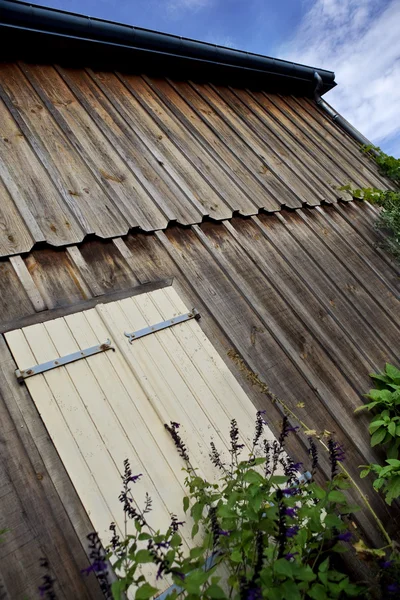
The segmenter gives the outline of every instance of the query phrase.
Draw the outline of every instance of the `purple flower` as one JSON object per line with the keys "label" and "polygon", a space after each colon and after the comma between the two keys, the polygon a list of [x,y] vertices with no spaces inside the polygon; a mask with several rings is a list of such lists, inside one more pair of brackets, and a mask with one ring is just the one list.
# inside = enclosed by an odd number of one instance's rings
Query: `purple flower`
{"label": "purple flower", "polygon": [[131,482],[136,483],[140,478],[140,477],[144,476],[141,474],[137,474],[139,475],[132,475],[129,479],[129,481],[133,481]]}
{"label": "purple flower", "polygon": [[352,538],[352,535],[350,531],[345,531],[341,533],[337,536],[337,538],[338,540],[346,542],[350,542]]}
{"label": "purple flower", "polygon": [[298,554],[298,552],[292,553],[288,552],[290,553],[287,553],[284,557],[285,559],[289,561],[290,560],[293,558],[294,558],[294,556]]}
{"label": "purple flower", "polygon": [[298,488],[292,487],[288,488],[286,488],[282,490],[282,493],[287,496],[292,496],[296,495],[299,491]]}
{"label": "purple flower", "polygon": [[297,515],[297,509],[294,507],[287,507],[285,510],[285,515],[290,516],[288,517],[295,518]]}
{"label": "purple flower", "polygon": [[387,586],[387,591],[390,593],[395,593],[400,591],[400,586],[396,583],[392,583]]}
{"label": "purple flower", "polygon": [[337,442],[331,438],[328,441],[329,456],[331,465],[331,473],[332,479],[336,474],[337,468],[337,464],[345,460],[345,455],[344,448]]}
{"label": "purple flower", "polygon": [[229,536],[231,532],[232,531],[224,530],[220,529],[218,532],[219,535],[225,536]]}
{"label": "purple flower", "polygon": [[165,564],[161,563],[158,569],[156,577],[157,580],[162,578],[164,569],[164,565]]}
{"label": "purple flower", "polygon": [[163,542],[158,542],[154,544],[157,548],[169,548],[170,546],[170,542],[168,541],[161,541]]}
{"label": "purple flower", "polygon": [[393,564],[393,562],[392,560],[388,560],[386,561],[382,561],[380,564],[381,568],[386,569],[391,568]]}
{"label": "purple flower", "polygon": [[186,447],[183,441],[177,431],[180,425],[178,423],[171,421],[170,425],[166,424],[163,425],[170,434],[172,438],[179,455],[186,461],[189,462],[189,455]]}
{"label": "purple flower", "polygon": [[93,572],[94,573],[102,572],[103,571],[107,570],[107,566],[106,562],[102,561],[94,561],[90,566],[86,568],[81,570],[82,575],[83,574],[88,575]]}
{"label": "purple flower", "polygon": [[261,589],[258,587],[254,587],[250,589],[249,590],[247,594],[247,600],[257,600],[262,597],[261,593]]}
{"label": "purple flower", "polygon": [[300,427],[298,426],[292,426],[294,427],[289,427],[286,429],[287,433],[294,432],[296,432],[300,430]]}
{"label": "purple flower", "polygon": [[288,528],[285,533],[285,536],[289,538],[293,538],[298,532],[299,530],[299,526],[295,525]]}

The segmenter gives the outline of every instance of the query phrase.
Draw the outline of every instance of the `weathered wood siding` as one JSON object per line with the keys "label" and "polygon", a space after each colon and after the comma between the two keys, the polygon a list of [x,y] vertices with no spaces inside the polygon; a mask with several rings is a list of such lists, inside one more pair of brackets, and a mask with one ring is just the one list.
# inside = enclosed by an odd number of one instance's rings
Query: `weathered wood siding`
{"label": "weathered wood siding", "polygon": [[[235,349],[253,370],[313,429],[331,431],[346,450],[346,465],[390,531],[397,533],[398,524],[367,480],[359,480],[358,465],[380,458],[370,449],[366,415],[354,416],[353,410],[363,402],[362,396],[370,387],[369,372],[381,369],[387,360],[398,364],[400,353],[400,314],[398,269],[378,247],[380,235],[374,228],[375,211],[367,204],[353,202],[247,217],[238,217],[219,223],[208,222],[187,228],[170,225],[166,230],[149,234],[137,233],[112,240],[90,240],[67,249],[41,248],[24,257],[0,262],[0,292],[3,300],[0,310],[2,332],[52,318],[131,294],[135,287],[173,277],[175,288],[188,306],[196,306],[202,313],[200,325],[229,367],[240,380],[256,406],[265,408],[271,429],[278,432],[282,409],[249,385],[226,352]],[[13,379],[13,362],[5,346],[1,366],[8,379],[0,381],[0,390],[5,402],[1,410],[11,411],[2,440],[2,454],[16,497],[24,498],[29,483],[38,499],[48,490],[53,490],[46,500],[56,516],[52,526],[63,539],[61,563],[68,567],[65,578],[79,577],[77,562],[83,563],[82,544],[90,526],[76,497],[69,488],[64,469],[45,433],[36,410]],[[15,525],[20,517],[30,536],[29,557],[51,551],[53,538],[46,538],[47,528],[37,531],[24,505],[27,500],[13,509],[10,532],[0,550],[6,574],[11,573],[14,562],[28,560],[23,539]],[[355,516],[367,540],[380,544],[380,537],[372,517],[366,512]],[[288,449],[307,464],[306,442],[299,436],[290,438]],[[10,518],[7,496],[2,496],[0,512]],[[321,453],[321,474],[330,472],[326,454]],[[32,580],[39,580],[40,568],[31,564]],[[71,587],[64,585],[65,598],[75,597]],[[16,460],[20,466],[17,478],[12,470]],[[351,495],[355,504],[361,503],[355,491]],[[63,525],[66,518],[71,520],[70,530]],[[81,554],[71,555],[79,546]],[[20,448],[18,456],[14,450],[18,443]],[[79,533],[73,542],[73,530]]]}
{"label": "weathered wood siding", "polygon": [[356,143],[327,119],[311,101],[247,90],[117,73],[95,72],[89,69],[68,69],[57,66],[20,63],[0,64],[0,256],[28,252],[36,243],[45,241],[56,246],[79,243],[90,233],[105,238],[124,235],[133,228],[149,231],[164,229],[173,221],[186,225],[200,223],[206,215],[217,220],[230,218],[233,214],[254,215],[262,209],[272,213],[283,207],[297,208],[335,202],[347,194],[337,189],[344,184],[379,186],[386,185],[372,162],[361,154]]}

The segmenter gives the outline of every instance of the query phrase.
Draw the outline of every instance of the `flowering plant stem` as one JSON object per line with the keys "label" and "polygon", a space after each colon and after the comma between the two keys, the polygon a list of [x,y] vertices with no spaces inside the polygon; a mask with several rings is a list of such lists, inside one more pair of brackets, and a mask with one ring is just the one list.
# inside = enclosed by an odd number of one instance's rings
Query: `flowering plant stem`
{"label": "flowering plant stem", "polygon": [[[272,402],[280,405],[283,409],[285,414],[289,415],[299,423],[304,433],[308,434],[312,429],[282,400],[270,391],[266,383],[261,380],[257,374],[250,370],[237,352],[230,350],[228,355],[237,365],[251,383],[259,388],[261,392],[269,398]],[[393,541],[376,513],[370,503],[367,497],[344,465],[340,463],[339,468],[348,479],[356,490],[363,502],[374,519],[383,536],[389,545],[393,547]],[[327,452],[329,448],[320,435],[314,435]]]}

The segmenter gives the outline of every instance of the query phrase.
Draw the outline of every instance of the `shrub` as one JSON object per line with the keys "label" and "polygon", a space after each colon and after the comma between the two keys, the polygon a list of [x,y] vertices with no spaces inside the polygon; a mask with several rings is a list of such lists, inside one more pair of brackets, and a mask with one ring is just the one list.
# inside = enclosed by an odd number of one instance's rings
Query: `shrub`
{"label": "shrub", "polygon": [[360,407],[355,412],[366,410],[373,412],[373,417],[369,427],[371,438],[371,446],[380,446],[386,451],[386,458],[384,467],[377,464],[364,465],[361,477],[365,477],[372,472],[377,476],[373,484],[374,489],[382,491],[385,496],[386,502],[390,505],[394,499],[400,497],[400,462],[399,458],[400,450],[400,370],[390,364],[386,364],[385,372],[380,374],[370,374],[375,383],[375,388],[371,390],[367,396],[372,401]]}
{"label": "shrub", "polygon": [[[113,598],[120,599],[126,592],[134,590],[136,600],[145,600],[160,592],[153,584],[166,575],[174,582],[168,597],[174,599],[181,593],[186,599],[203,598],[251,599],[262,598],[274,600],[329,599],[361,596],[362,588],[352,583],[347,575],[340,570],[338,558],[352,538],[348,517],[357,508],[349,506],[343,490],[350,486],[343,477],[337,474],[338,464],[344,457],[342,448],[331,438],[328,442],[331,466],[331,478],[325,487],[320,486],[312,479],[318,460],[316,444],[310,439],[310,472],[300,475],[302,464],[293,462],[284,452],[285,439],[297,430],[285,416],[279,439],[271,443],[263,438],[263,414],[258,411],[251,453],[245,457],[236,421],[232,420],[230,432],[230,450],[228,459],[211,443],[210,458],[218,474],[216,481],[206,481],[191,463],[188,450],[180,435],[178,422],[166,426],[184,463],[188,494],[183,499],[183,509],[193,520],[191,549],[187,550],[181,531],[182,522],[174,514],[166,532],[154,531],[150,522],[151,502],[148,497],[142,510],[136,509],[132,488],[141,475],[133,475],[126,460],[120,499],[125,515],[125,523],[133,521],[135,532],[119,537],[115,524],[111,525],[113,536],[108,555],[119,578],[112,585]],[[156,573],[155,580],[146,578],[140,566],[148,563],[154,566]],[[95,566],[87,570],[104,571],[104,560],[97,560]]]}

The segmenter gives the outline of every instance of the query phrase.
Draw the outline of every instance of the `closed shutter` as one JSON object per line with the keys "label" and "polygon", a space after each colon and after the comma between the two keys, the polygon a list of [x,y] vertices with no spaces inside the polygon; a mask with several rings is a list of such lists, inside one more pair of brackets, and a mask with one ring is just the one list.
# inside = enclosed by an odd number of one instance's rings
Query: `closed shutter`
{"label": "closed shutter", "polygon": [[[182,470],[183,463],[163,425],[172,421],[181,423],[180,434],[187,443],[193,464],[203,477],[215,478],[215,470],[208,457],[209,442],[212,438],[228,459],[230,419],[235,418],[239,425],[243,442],[251,449],[254,426],[255,408],[203,332],[197,321],[191,320],[136,340],[131,345],[123,332],[131,332],[187,312],[187,308],[173,288],[168,288],[106,304],[101,304],[92,309],[7,333],[6,338],[20,370],[105,342],[109,337],[116,352],[107,351],[26,379],[26,384],[79,496],[105,545],[109,542],[109,525],[113,520],[123,532],[123,511],[118,499],[124,459],[129,458],[134,474],[144,474],[139,482],[132,486],[136,502],[142,506],[146,491],[152,496],[154,510],[150,516],[153,527],[163,529],[169,525],[171,512],[181,517],[185,474]],[[189,545],[191,524],[187,518],[182,534]]]}

